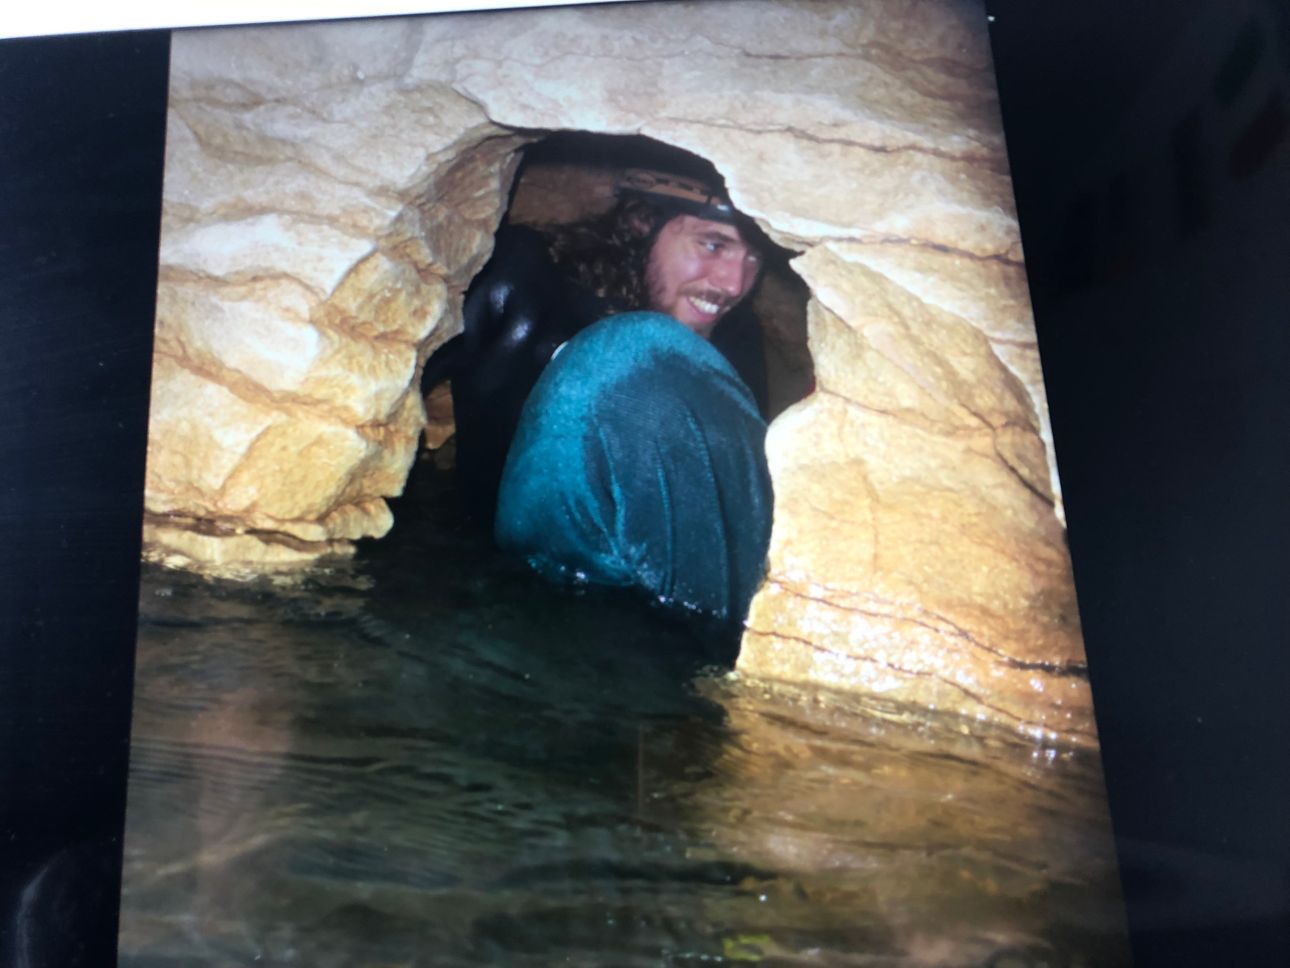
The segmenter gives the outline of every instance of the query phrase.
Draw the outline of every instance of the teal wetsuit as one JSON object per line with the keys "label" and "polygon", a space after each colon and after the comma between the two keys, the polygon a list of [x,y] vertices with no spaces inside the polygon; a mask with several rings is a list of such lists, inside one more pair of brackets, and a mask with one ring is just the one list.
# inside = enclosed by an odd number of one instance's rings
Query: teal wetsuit
{"label": "teal wetsuit", "polygon": [[668,315],[636,311],[600,320],[568,341],[546,367],[526,401],[502,474],[495,521],[495,537],[501,546],[524,554],[539,571],[554,577],[641,588],[664,601],[739,623],[762,577],[769,540],[773,498],[764,452],[765,424],[750,391],[720,351]]}

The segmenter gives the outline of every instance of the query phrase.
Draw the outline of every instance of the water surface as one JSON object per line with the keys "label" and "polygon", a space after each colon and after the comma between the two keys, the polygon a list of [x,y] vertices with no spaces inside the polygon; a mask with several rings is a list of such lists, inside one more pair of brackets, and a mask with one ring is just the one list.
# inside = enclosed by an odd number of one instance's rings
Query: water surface
{"label": "water surface", "polygon": [[349,560],[289,581],[218,582],[148,566],[142,583],[120,951],[123,966],[701,965],[1112,966],[1129,963],[1111,837],[1097,756],[1033,746],[1019,737],[898,705],[759,683],[723,672],[731,642],[623,595],[552,589],[455,522],[444,478],[425,467],[396,509],[396,532]]}

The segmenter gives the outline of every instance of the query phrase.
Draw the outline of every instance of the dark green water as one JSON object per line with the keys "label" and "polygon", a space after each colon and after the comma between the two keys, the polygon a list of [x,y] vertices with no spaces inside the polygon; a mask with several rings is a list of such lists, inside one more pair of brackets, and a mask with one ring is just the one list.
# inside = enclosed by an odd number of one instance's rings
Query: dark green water
{"label": "dark green water", "polygon": [[711,668],[724,647],[712,630],[686,626],[628,597],[554,591],[455,525],[443,479],[426,467],[396,510],[396,531],[352,560],[292,581],[215,582],[149,566],[143,577],[119,958],[123,966],[701,965],[1115,966],[1129,962],[1098,757],[1034,747],[1011,734],[966,732],[961,721],[888,704],[768,686]]}

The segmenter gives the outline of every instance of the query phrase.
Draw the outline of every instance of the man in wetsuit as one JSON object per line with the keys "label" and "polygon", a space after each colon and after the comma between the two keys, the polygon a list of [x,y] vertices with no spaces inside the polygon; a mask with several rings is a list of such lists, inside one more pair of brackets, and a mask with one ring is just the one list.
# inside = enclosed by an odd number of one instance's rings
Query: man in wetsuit
{"label": "man in wetsuit", "polygon": [[514,225],[499,230],[493,257],[466,294],[463,331],[427,362],[423,391],[444,378],[452,379],[459,485],[471,516],[492,528],[500,545],[523,552],[538,569],[552,576],[642,587],[663,600],[740,621],[760,576],[769,536],[771,496],[763,452],[765,377],[759,329],[745,303],[760,276],[763,244],[759,231],[709,182],[670,173],[632,169],[620,180],[616,208],[599,218],[544,234]]}

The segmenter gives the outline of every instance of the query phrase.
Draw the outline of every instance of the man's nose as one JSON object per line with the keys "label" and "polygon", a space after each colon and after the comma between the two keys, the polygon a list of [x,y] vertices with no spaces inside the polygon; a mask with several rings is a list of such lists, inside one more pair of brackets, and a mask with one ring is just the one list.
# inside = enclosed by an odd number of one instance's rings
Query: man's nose
{"label": "man's nose", "polygon": [[744,258],[724,258],[719,260],[714,268],[709,280],[718,290],[730,296],[737,297],[742,295],[745,287],[746,267]]}

